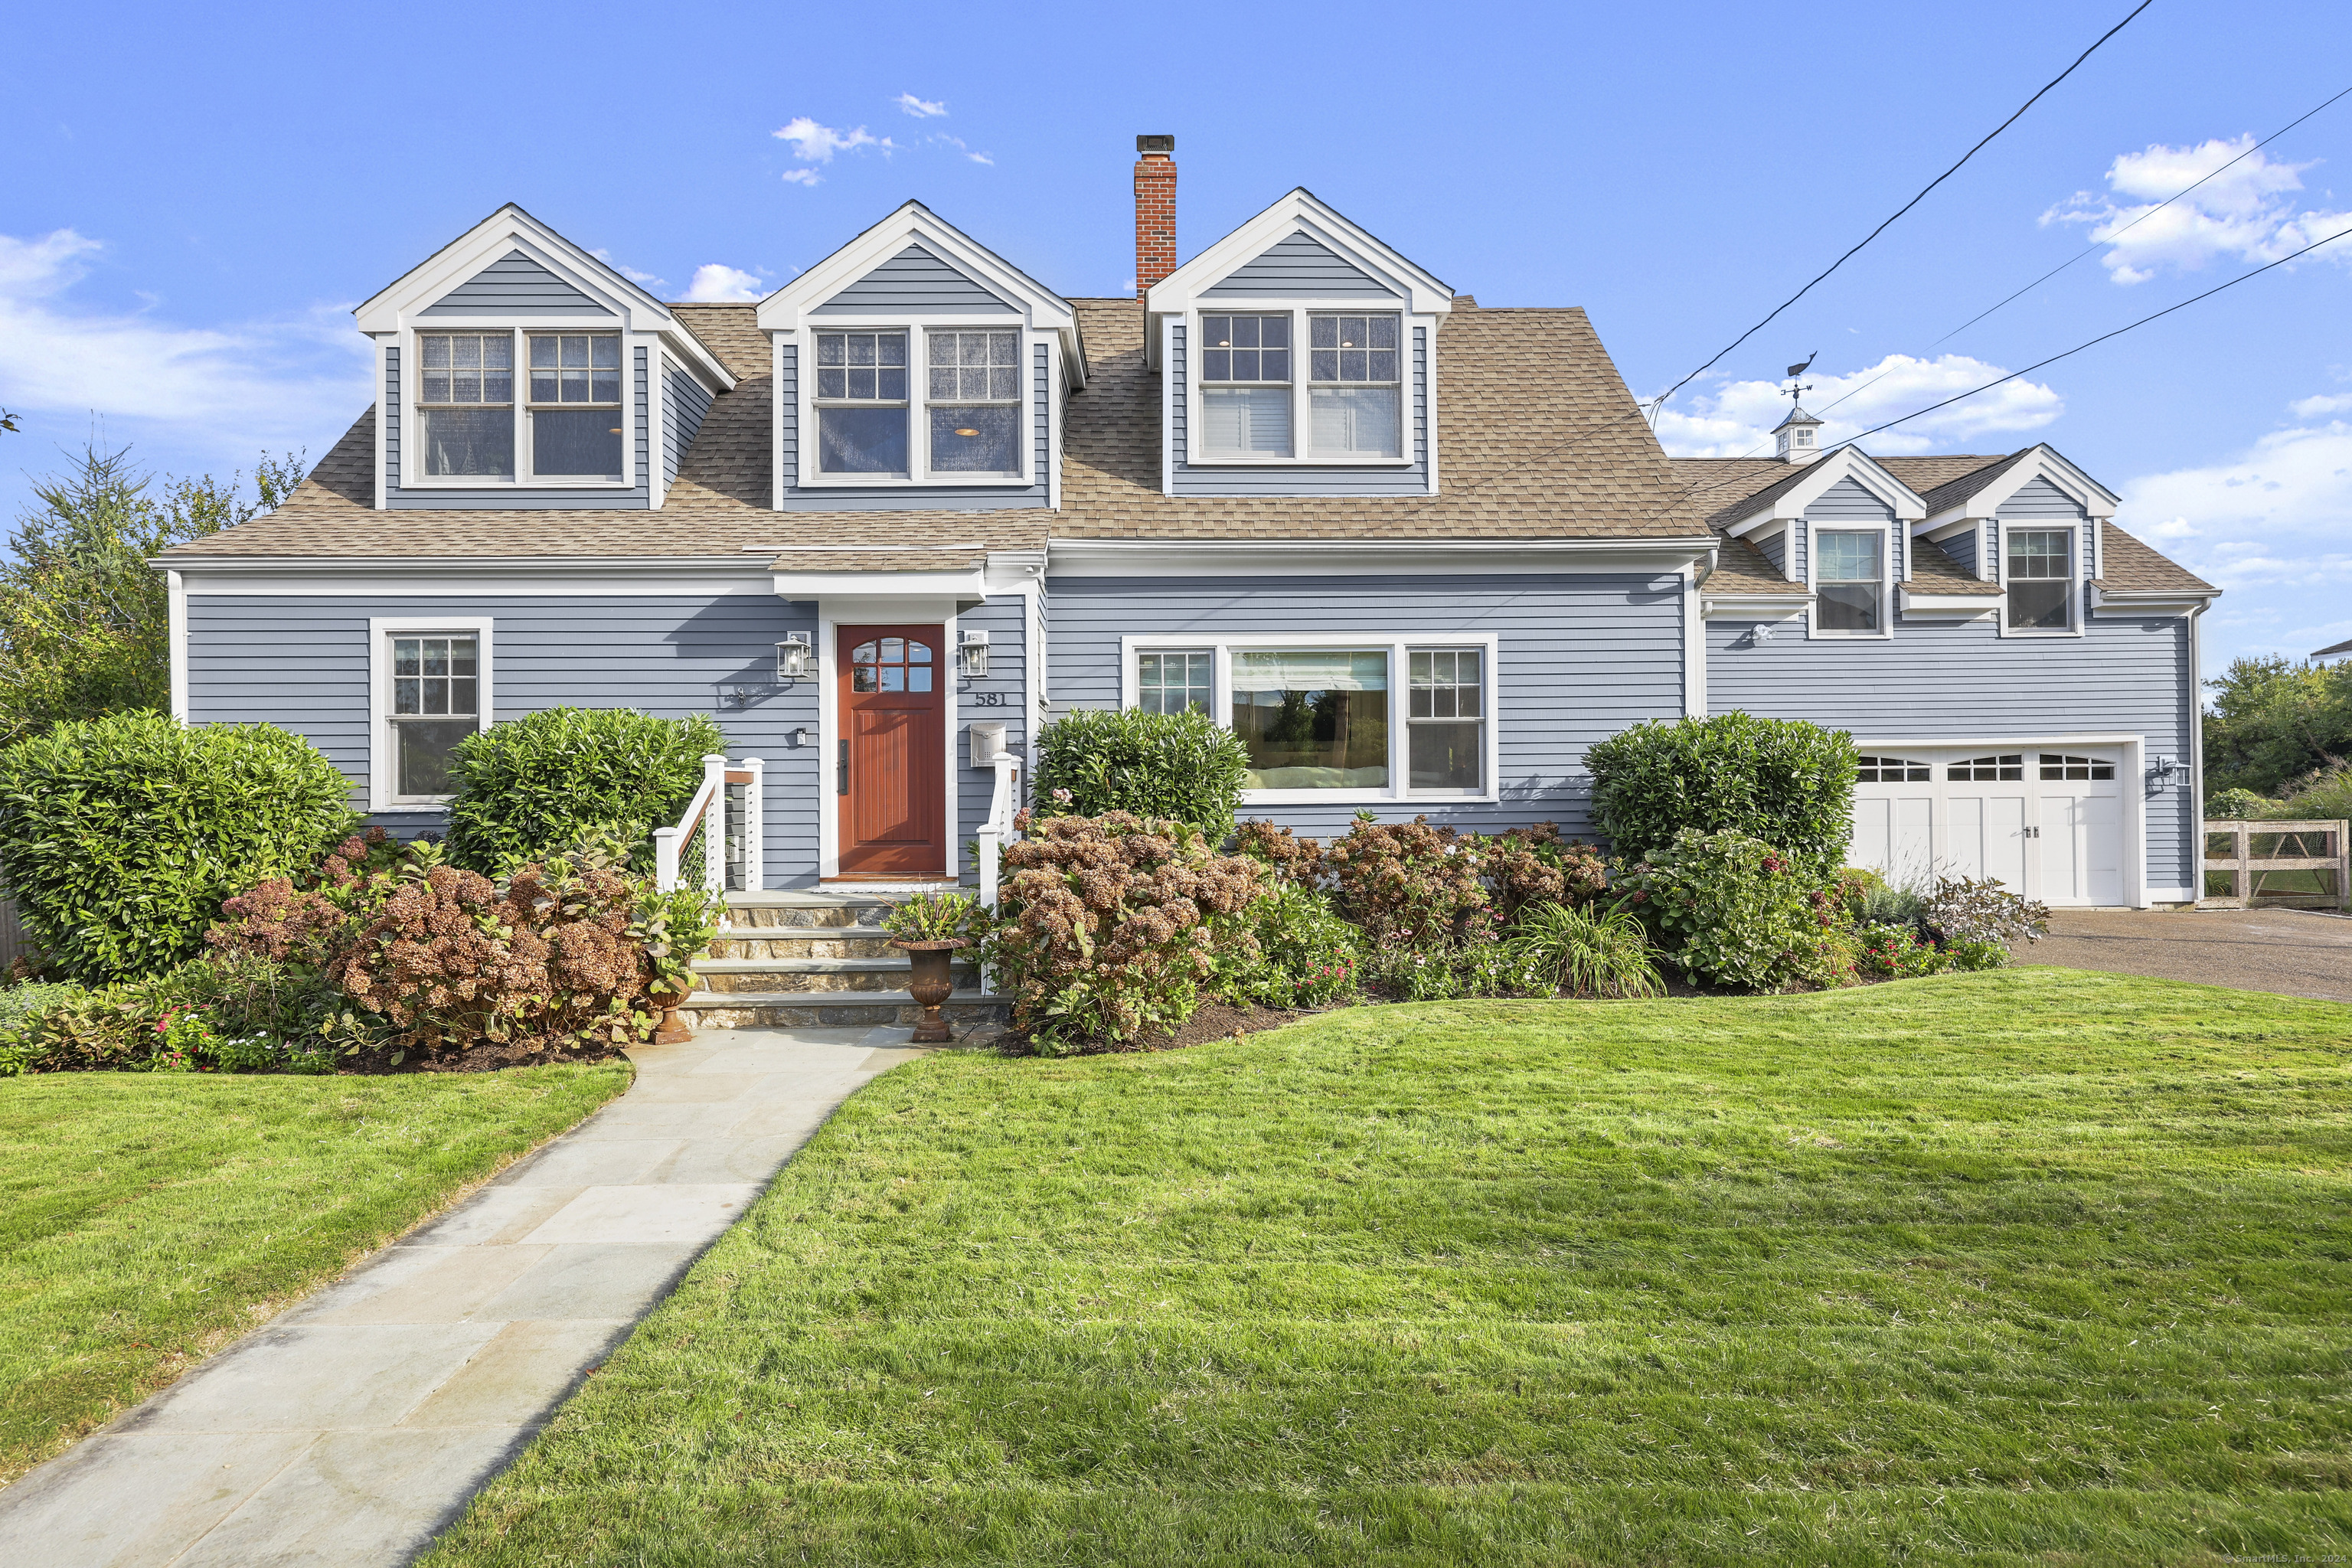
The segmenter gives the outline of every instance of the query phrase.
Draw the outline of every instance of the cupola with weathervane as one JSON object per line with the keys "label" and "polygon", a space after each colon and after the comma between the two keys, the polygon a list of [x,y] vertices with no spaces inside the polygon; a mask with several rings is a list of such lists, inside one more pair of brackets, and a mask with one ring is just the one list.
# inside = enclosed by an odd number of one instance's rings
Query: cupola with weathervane
{"label": "cupola with weathervane", "polygon": [[1810,355],[1806,362],[1787,367],[1787,376],[1790,384],[1782,393],[1791,398],[1791,411],[1774,430],[1779,459],[1792,464],[1809,463],[1821,454],[1817,432],[1824,422],[1801,408],[1801,394],[1813,388],[1800,382],[1814,357]]}

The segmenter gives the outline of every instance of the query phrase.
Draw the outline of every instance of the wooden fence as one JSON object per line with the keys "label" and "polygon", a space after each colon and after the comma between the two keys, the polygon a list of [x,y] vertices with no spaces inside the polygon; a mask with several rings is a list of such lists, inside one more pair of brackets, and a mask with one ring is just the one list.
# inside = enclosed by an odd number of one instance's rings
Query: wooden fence
{"label": "wooden fence", "polygon": [[[2261,902],[2352,910],[2352,847],[2348,847],[2347,821],[2262,821],[2224,819],[2203,821],[2205,873],[2229,876],[2231,889],[2228,895],[2201,897],[2200,908],[2248,908]],[[2315,887],[2275,888],[2263,885],[2275,873],[2298,873],[2297,882],[2307,878]],[[2212,851],[2214,838],[2228,837],[2230,853],[2217,856]],[[2255,839],[2272,839],[2267,854],[2254,854]]]}

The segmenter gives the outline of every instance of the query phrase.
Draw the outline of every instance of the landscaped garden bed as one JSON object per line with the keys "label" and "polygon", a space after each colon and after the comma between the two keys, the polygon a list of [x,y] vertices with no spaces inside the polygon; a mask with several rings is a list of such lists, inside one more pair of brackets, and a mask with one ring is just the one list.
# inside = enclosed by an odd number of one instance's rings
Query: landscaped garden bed
{"label": "landscaped garden bed", "polygon": [[0,1084],[0,1482],[14,1477],[132,1405],[622,1091],[632,1076],[626,1064],[534,1066],[510,1073],[379,1078],[50,1072]]}
{"label": "landscaped garden bed", "polygon": [[852,1099],[429,1558],[432,1564],[1105,1563],[2190,1563],[2338,1550],[2352,1531],[2352,1415],[2342,1397],[2352,1320],[2352,1009],[2200,986],[2025,967],[1797,995],[1612,1003],[1478,1001],[1333,1011],[1294,1028],[1171,1053],[1019,1059],[956,1052],[899,1068]]}

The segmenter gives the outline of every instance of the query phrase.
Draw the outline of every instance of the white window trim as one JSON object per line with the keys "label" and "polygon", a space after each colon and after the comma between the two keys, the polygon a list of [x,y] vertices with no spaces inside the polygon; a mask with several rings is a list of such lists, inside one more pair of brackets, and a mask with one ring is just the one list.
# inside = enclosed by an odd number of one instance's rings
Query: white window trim
{"label": "white window trim", "polygon": [[478,731],[489,728],[494,720],[493,616],[371,617],[369,620],[370,715],[369,794],[371,810],[377,813],[436,811],[445,807],[450,796],[401,797],[393,789],[396,765],[396,744],[391,720],[393,666],[391,644],[394,636],[450,634],[474,635],[478,643]]}
{"label": "white window trim", "polygon": [[[1815,596],[1807,612],[1809,640],[1890,640],[1892,637],[1895,571],[1892,559],[1893,524],[1862,521],[1851,522],[1820,520],[1801,520],[1806,531],[1805,542],[1806,585]],[[1821,536],[1825,532],[1846,533],[1874,533],[1879,536],[1880,598],[1877,632],[1829,629],[1821,626],[1819,564]],[[1793,539],[1783,542],[1784,552],[1793,544]]]}
{"label": "white window trim", "polygon": [[[1223,300],[1196,305],[1183,317],[1187,337],[1185,395],[1188,403],[1185,466],[1219,468],[1243,467],[1408,468],[1414,464],[1412,418],[1414,382],[1413,333],[1426,323],[1398,301],[1369,305],[1360,301],[1321,301]],[[1307,375],[1307,333],[1313,314],[1395,315],[1399,322],[1400,378],[1398,384],[1401,454],[1393,457],[1317,453],[1300,449],[1311,427],[1311,384]],[[1268,457],[1204,453],[1202,444],[1206,389],[1200,373],[1202,319],[1208,315],[1283,315],[1290,317],[1294,377],[1290,381],[1292,455]],[[1253,384],[1219,384],[1221,387]]]}
{"label": "white window trim", "polygon": [[[399,339],[401,357],[401,489],[420,490],[505,489],[514,490],[575,489],[613,493],[635,490],[637,481],[635,424],[639,412],[636,400],[635,352],[644,343],[656,346],[648,355],[648,403],[658,402],[651,385],[658,358],[658,340],[632,332],[614,318],[572,319],[554,317],[518,326],[511,320],[478,321],[457,317],[404,322]],[[623,389],[620,411],[624,423],[622,477],[538,476],[526,468],[532,451],[527,391],[528,336],[555,332],[610,334],[620,338]],[[422,408],[423,369],[419,338],[447,333],[493,333],[509,331],[514,342],[516,394],[512,405],[517,473],[514,477],[429,475],[423,472]],[[649,426],[650,444],[658,452],[660,435]]]}
{"label": "white window trim", "polygon": [[[1244,789],[1241,796],[1246,805],[1386,804],[1420,806],[1498,803],[1499,736],[1502,725],[1498,637],[1492,633],[1427,633],[1402,639],[1392,635],[1327,633],[1283,634],[1129,635],[1121,637],[1120,708],[1132,710],[1139,701],[1137,653],[1167,649],[1208,649],[1213,652],[1211,718],[1222,728],[1230,729],[1232,655],[1235,650],[1303,648],[1381,650],[1390,658],[1388,786],[1376,788],[1297,789]],[[1409,651],[1472,648],[1482,651],[1485,673],[1484,792],[1472,795],[1412,792],[1408,788]]]}
{"label": "white window trim", "polygon": [[[796,334],[779,334],[778,341],[794,342],[796,368],[797,449],[793,486],[802,489],[924,489],[977,487],[1021,489],[1034,485],[1035,349],[1052,334],[1028,330],[1017,315],[925,314],[919,317],[813,316]],[[904,331],[908,338],[908,475],[902,476],[824,474],[816,468],[815,335],[833,331]],[[1020,332],[1020,370],[1018,472],[1009,475],[931,470],[929,463],[928,331],[1013,331]]]}
{"label": "white window trim", "polygon": [[[2085,635],[2084,554],[2083,539],[2085,520],[2078,518],[2070,520],[1995,519],[1990,531],[1994,543],[1998,583],[2002,602],[1995,619],[1999,637],[2025,639],[2079,638]],[[2010,622],[2009,588],[2010,534],[2021,531],[2056,532],[2067,535],[2068,577],[2068,626],[2064,628],[2012,627]],[[2028,579],[2032,581],[2058,581],[2054,579]]]}

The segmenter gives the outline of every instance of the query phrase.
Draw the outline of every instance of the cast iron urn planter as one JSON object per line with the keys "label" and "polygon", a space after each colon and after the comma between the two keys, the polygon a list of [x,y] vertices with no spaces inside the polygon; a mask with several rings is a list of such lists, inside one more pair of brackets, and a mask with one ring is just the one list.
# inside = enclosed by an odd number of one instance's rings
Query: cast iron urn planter
{"label": "cast iron urn planter", "polygon": [[953,990],[951,968],[955,952],[968,944],[962,938],[934,941],[895,941],[890,944],[908,952],[912,973],[909,993],[922,1010],[911,1037],[913,1044],[950,1043],[953,1037],[940,1009]]}

